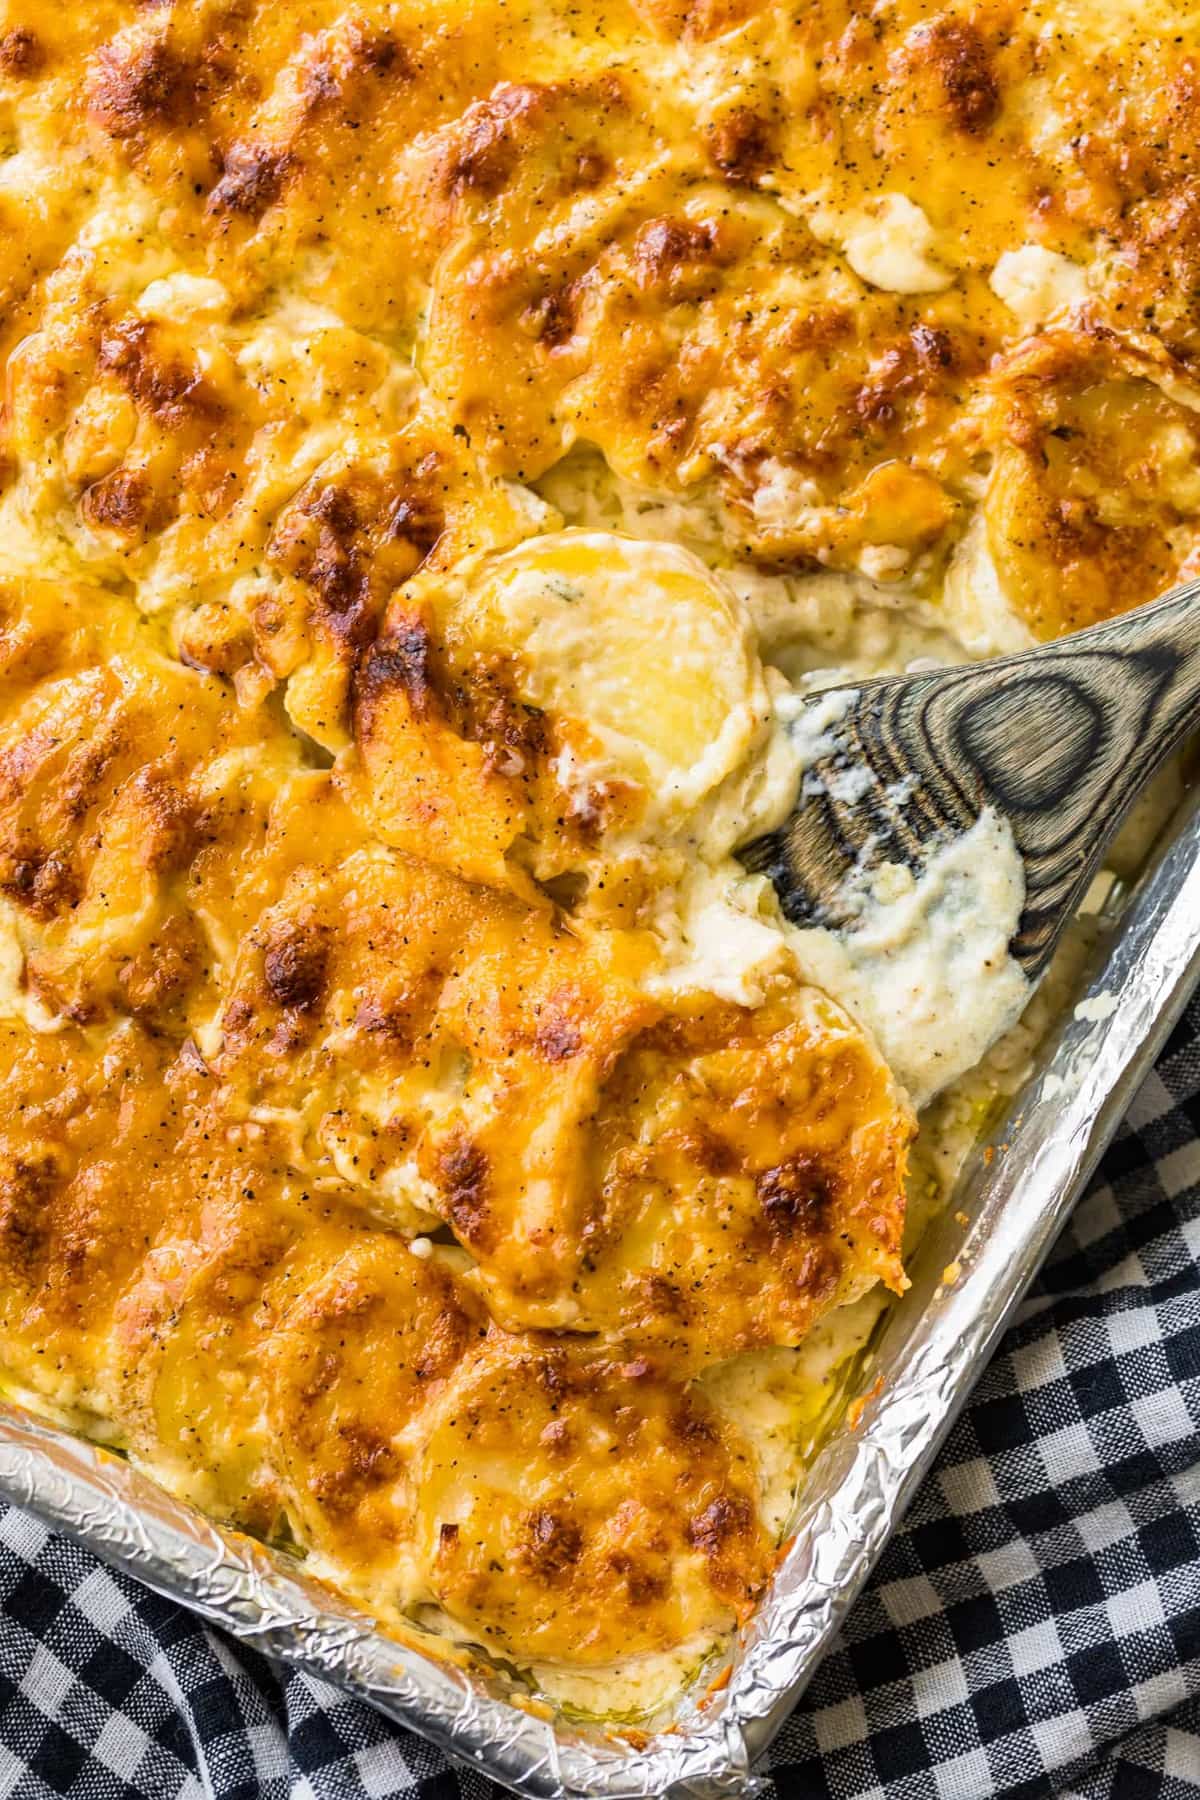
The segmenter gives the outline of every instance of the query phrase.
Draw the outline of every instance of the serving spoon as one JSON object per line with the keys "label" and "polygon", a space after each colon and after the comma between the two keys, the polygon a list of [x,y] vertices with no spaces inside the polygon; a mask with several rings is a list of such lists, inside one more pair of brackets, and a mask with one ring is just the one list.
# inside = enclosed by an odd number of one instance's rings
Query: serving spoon
{"label": "serving spoon", "polygon": [[802,730],[807,712],[814,749],[794,809],[782,826],[739,852],[743,864],[770,877],[792,923],[853,929],[857,912],[850,898],[873,867],[899,862],[918,874],[934,848],[968,831],[988,805],[1007,821],[1025,868],[1025,903],[1009,952],[1032,983],[1042,974],[1109,841],[1139,792],[1189,730],[1200,726],[1200,580],[1173,590],[1152,603],[1063,639],[980,664],[864,680],[807,696],[796,723]]}

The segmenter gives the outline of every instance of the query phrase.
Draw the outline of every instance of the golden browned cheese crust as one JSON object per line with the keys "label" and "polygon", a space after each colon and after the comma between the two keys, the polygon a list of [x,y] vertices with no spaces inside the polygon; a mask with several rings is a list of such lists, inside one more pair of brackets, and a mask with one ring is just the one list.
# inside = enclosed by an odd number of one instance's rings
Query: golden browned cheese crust
{"label": "golden browned cheese crust", "polygon": [[[680,490],[710,488],[725,509],[731,542],[771,564],[887,567],[929,585],[1018,429],[1021,345],[1058,301],[1074,298],[1074,338],[1058,363],[1064,401],[1089,389],[1108,334],[1150,345],[1144,404],[1164,431],[1194,365],[1196,48],[1172,10],[893,0],[867,17],[840,0],[809,7],[592,4],[559,20],[552,0],[429,6],[196,0],[149,8],[107,3],[55,14],[29,0],[6,0],[0,80],[13,148],[2,189],[9,478],[87,561],[153,575],[156,592],[188,609],[214,589],[197,631],[236,664],[255,651],[279,677],[307,662],[305,706],[320,737],[344,727],[344,666],[391,586],[431,552],[440,560],[522,530],[496,477],[536,478],[582,437],[626,475]],[[1120,603],[1104,573],[1135,532],[1148,541],[1155,577],[1186,562],[1195,530],[1193,496],[1168,521],[1153,503],[1116,522],[1091,493],[1065,497],[1071,545],[1047,544],[1032,593],[1012,568],[1009,602],[1043,632]],[[1115,431],[1107,460],[1137,487],[1141,433]]]}
{"label": "golden browned cheese crust", "polygon": [[[702,997],[671,1003],[643,991],[647,933],[616,929],[577,934],[547,900],[477,883],[381,841],[352,803],[361,779],[313,764],[309,747],[265,703],[239,705],[227,682],[163,652],[127,600],[96,587],[30,578],[6,582],[0,624],[0,879],[9,969],[0,1032],[0,1303],[9,1376],[218,1514],[305,1546],[332,1576],[389,1617],[431,1606],[463,1634],[517,1656],[589,1663],[719,1632],[744,1615],[771,1567],[750,1451],[687,1385],[711,1361],[763,1344],[796,1343],[822,1311],[880,1277],[898,1286],[906,1112],[878,1055],[833,1003],[789,982],[756,1010]],[[473,1547],[480,1501],[444,1445],[470,1411],[477,1444],[499,1432],[542,1497],[488,1513],[486,1558]],[[571,1431],[545,1432],[536,1398],[562,1379]],[[593,1469],[593,1444],[616,1420],[625,1460]]]}
{"label": "golden browned cheese crust", "polygon": [[781,954],[753,993],[664,973],[663,895],[731,850],[767,757],[772,692],[742,606],[686,552],[568,530],[535,487],[574,447],[591,446],[617,477],[717,517],[724,558],[757,572],[851,571],[938,610],[975,556],[1017,630],[1047,637],[1121,609],[1197,565],[1200,205],[1190,159],[1200,108],[1192,29],[1155,5],[767,4],[760,0],[170,0],[0,4],[0,1303],[7,1379],[219,1515],[303,1548],[317,1568],[389,1619],[420,1617],[524,1664],[596,1665],[697,1643],[746,1618],[774,1562],[752,1446],[696,1383],[722,1359],[801,1342],[818,1318],[880,1280],[898,1290],[910,1109],[869,1037]]}

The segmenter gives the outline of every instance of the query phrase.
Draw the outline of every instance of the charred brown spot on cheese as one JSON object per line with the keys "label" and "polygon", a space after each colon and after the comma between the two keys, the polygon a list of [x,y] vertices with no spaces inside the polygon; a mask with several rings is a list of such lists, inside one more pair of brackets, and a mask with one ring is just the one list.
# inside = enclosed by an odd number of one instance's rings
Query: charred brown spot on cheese
{"label": "charred brown spot on cheese", "polygon": [[[619,798],[610,784],[590,783],[576,790],[570,796],[565,818],[574,836],[585,846],[598,845],[619,807]],[[586,875],[568,870],[558,881],[566,901],[581,898],[587,889]]]}
{"label": "charred brown spot on cheese", "polygon": [[950,370],[960,365],[960,359],[953,336],[945,329],[922,322],[913,326],[910,335],[911,342],[921,363],[930,371]]}
{"label": "charred brown spot on cheese", "polygon": [[417,69],[405,46],[392,34],[354,20],[345,33],[333,34],[303,65],[300,80],[304,111],[309,116],[336,108],[347,121],[358,125],[357,112],[378,96],[367,91],[368,80],[377,91],[387,83],[403,84],[413,79]]}
{"label": "charred brown spot on cheese", "polygon": [[572,171],[572,186],[586,190],[599,186],[604,180],[611,170],[611,161],[597,145],[580,150],[575,156]]}
{"label": "charred brown spot on cheese", "polygon": [[548,1344],[540,1354],[527,1355],[519,1366],[521,1374],[527,1374],[550,1401],[555,1402],[579,1385],[580,1371],[571,1364],[564,1348],[558,1344]]}
{"label": "charred brown spot on cheese", "polygon": [[189,919],[176,917],[167,920],[160,932],[134,957],[121,964],[117,972],[117,984],[130,1013],[152,1025],[161,1021],[161,1016],[185,999],[203,958],[203,946]]}
{"label": "charred brown spot on cheese", "polygon": [[420,555],[405,557],[402,567],[393,567],[380,551],[381,544],[395,546],[399,535],[390,539],[383,499],[377,481],[350,471],[341,481],[312,480],[281,515],[268,547],[268,558],[275,566],[294,574],[310,588],[315,601],[314,616],[333,637],[350,652],[361,650],[372,636],[388,580],[411,575]]}
{"label": "charred brown spot on cheese", "polygon": [[448,1220],[455,1232],[468,1246],[483,1239],[487,1235],[490,1168],[488,1157],[482,1148],[464,1136],[459,1136],[441,1150],[436,1159],[436,1178]]}
{"label": "charred brown spot on cheese", "polygon": [[339,125],[358,130],[385,96],[415,79],[418,67],[405,45],[386,29],[350,15],[309,40],[297,66],[300,111],[304,125]]}
{"label": "charred brown spot on cheese", "polygon": [[76,905],[81,893],[79,876],[67,854],[34,850],[15,854],[0,851],[0,891],[38,918],[48,920]]}
{"label": "charred brown spot on cheese", "polygon": [[400,980],[381,978],[377,991],[363,996],[355,1009],[354,1028],[369,1038],[407,1048],[433,1025],[447,972],[435,958]]}
{"label": "charred brown spot on cheese", "polygon": [[328,60],[318,58],[305,65],[301,81],[305,111],[310,114],[317,112],[341,98],[341,82],[337,73]]}
{"label": "charred brown spot on cheese", "polygon": [[707,146],[713,162],[727,179],[737,184],[748,185],[756,183],[774,160],[774,135],[771,120],[745,106],[734,106],[706,129]]}
{"label": "charred brown spot on cheese", "polygon": [[155,327],[145,320],[130,320],[105,333],[100,344],[97,367],[114,376],[125,386],[139,408],[153,416],[167,431],[177,431],[200,415],[213,415],[221,410],[199,371],[159,352]]}
{"label": "charred brown spot on cheese", "polygon": [[730,1175],[741,1169],[741,1160],[733,1146],[718,1134],[701,1126],[697,1127],[686,1136],[686,1150],[700,1168],[713,1175]]}
{"label": "charred brown spot on cheese", "polygon": [[61,778],[56,797],[66,817],[73,822],[79,822],[105,793],[108,777],[126,745],[124,734],[119,726],[110,727],[102,726],[90,735],[83,736],[68,756],[65,770]]}
{"label": "charred brown spot on cheese", "polygon": [[761,1592],[764,1576],[749,1563],[747,1551],[755,1542],[761,1530],[750,1502],[743,1494],[724,1494],[717,1497],[689,1526],[689,1541],[707,1558],[711,1583],[738,1615],[743,1616]]}
{"label": "charred brown spot on cheese", "polygon": [[539,709],[519,698],[516,674],[511,658],[501,655],[476,657],[450,687],[447,697],[457,731],[465,738],[484,746],[490,766],[509,774],[527,774],[548,745],[545,717]]}
{"label": "charred brown spot on cheese", "polygon": [[196,97],[194,74],[168,41],[158,38],[147,41],[108,44],[100,49],[88,88],[88,115],[111,136],[118,139],[134,139],[154,126],[186,124],[193,115]]}
{"label": "charred brown spot on cheese", "polygon": [[148,534],[163,519],[163,504],[148,475],[140,469],[122,467],[85,489],[80,502],[82,516],[88,525],[132,543]]}
{"label": "charred brown spot on cheese", "polygon": [[[53,753],[55,742],[53,730],[44,728],[40,731],[24,734],[0,752],[0,797],[6,805],[19,804],[27,786],[37,778],[44,762]],[[23,854],[36,854],[36,846],[31,850],[26,843]]]}
{"label": "charred brown spot on cheese", "polygon": [[1200,177],[1190,176],[1171,182],[1162,193],[1150,194],[1125,211],[1117,238],[1117,251],[1109,274],[1119,306],[1134,310],[1193,371],[1200,359],[1200,235]]}
{"label": "charred brown spot on cheese", "polygon": [[539,1020],[534,1040],[536,1049],[549,1062],[554,1063],[566,1061],[577,1055],[583,1046],[583,1037],[580,1028],[566,1016],[552,1014]]}
{"label": "charred brown spot on cheese", "polygon": [[630,1605],[637,1610],[647,1609],[665,1597],[670,1585],[668,1575],[625,1549],[612,1551],[607,1560],[608,1568],[624,1589]]}
{"label": "charred brown spot on cheese", "polygon": [[414,1361],[414,1372],[419,1382],[430,1383],[442,1380],[449,1376],[479,1332],[477,1320],[463,1308],[460,1295],[449,1277],[438,1272],[444,1288],[443,1302],[438,1311],[427,1319],[422,1345]]}
{"label": "charred brown spot on cheese", "polygon": [[447,192],[454,195],[471,193],[486,199],[494,197],[506,186],[518,163],[522,126],[546,105],[547,89],[533,84],[503,83],[486,99],[475,104],[464,115],[458,141],[446,167],[444,181]]}
{"label": "charred brown spot on cheese", "polygon": [[197,847],[200,836],[200,822],[196,806],[189,794],[174,781],[166,769],[150,765],[137,771],[128,784],[127,797],[136,809],[141,829],[139,839],[140,853],[146,867],[160,873],[169,873],[186,865]]}
{"label": "charred brown spot on cheese", "polygon": [[1089,557],[1101,554],[1114,539],[1123,537],[1120,528],[1105,519],[1096,500],[1082,496],[1060,496],[1053,501],[1043,515],[1056,556],[1064,561],[1078,556]]}
{"label": "charred brown spot on cheese", "polygon": [[207,210],[212,215],[238,215],[257,220],[281,199],[289,180],[297,171],[297,160],[290,150],[251,140],[246,140],[232,145],[225,153],[221,177],[209,196]]}
{"label": "charred brown spot on cheese", "polygon": [[[445,512],[441,499],[414,482],[408,489],[397,496],[386,511],[383,528],[385,537],[393,540],[402,539],[413,545],[423,560],[433,550],[445,530],[446,522]],[[437,457],[430,457],[417,473],[432,477],[437,469]]]}
{"label": "charred brown spot on cheese", "polygon": [[[685,380],[685,372],[678,363],[649,358],[635,361],[623,372],[621,379],[621,405],[625,415],[649,432],[652,462],[659,468],[668,468],[681,458],[687,446],[700,402],[700,396],[689,389]],[[712,277],[702,263],[698,265],[678,264],[676,277],[670,278],[679,294],[685,294],[692,277],[705,286]]]}
{"label": "charred brown spot on cheese", "polygon": [[322,486],[301,508],[317,524],[317,540],[311,555],[301,566],[302,577],[316,589],[326,607],[335,614],[345,614],[364,598],[367,576],[356,538],[361,523],[353,494],[342,487]]}
{"label": "charred brown spot on cheese", "polygon": [[352,65],[379,77],[387,77],[398,82],[410,81],[417,72],[414,59],[404,44],[384,28],[371,26],[358,20],[351,20],[348,32],[348,43]]}
{"label": "charred brown spot on cheese", "polygon": [[332,1450],[333,1467],[323,1469],[312,1478],[310,1485],[314,1497],[335,1515],[348,1513],[357,1507],[365,1494],[394,1480],[399,1470],[399,1463],[394,1449],[376,1432],[356,1421],[343,1421],[336,1424]]}
{"label": "charred brown spot on cheese", "polygon": [[569,1425],[563,1420],[552,1419],[541,1430],[538,1440],[540,1447],[554,1458],[564,1457],[570,1454],[572,1447],[572,1434]]}
{"label": "charred brown spot on cheese", "polygon": [[781,1237],[799,1231],[810,1234],[823,1233],[828,1227],[834,1202],[834,1190],[829,1170],[813,1157],[798,1156],[786,1162],[761,1172],[755,1179],[756,1192],[771,1231]]}
{"label": "charred brown spot on cheese", "polygon": [[971,376],[981,368],[978,346],[964,341],[961,335],[946,328],[919,323],[880,346],[864,371],[864,379],[853,395],[846,424],[880,442],[894,435],[898,427],[902,430],[920,426],[930,401],[944,393],[947,375]]}
{"label": "charred brown spot on cheese", "polygon": [[369,637],[388,592],[411,577],[438,543],[446,527],[442,458],[435,450],[383,478],[373,469],[351,468],[336,481],[313,479],[283,512],[267,549],[271,562],[301,578],[316,594],[326,623],[345,644],[360,650]]}
{"label": "charred brown spot on cheese", "polygon": [[552,1582],[569,1572],[578,1562],[583,1551],[583,1537],[578,1525],[571,1519],[547,1508],[538,1508],[530,1512],[524,1521],[523,1534],[516,1547],[516,1553],[524,1565],[539,1579]]}
{"label": "charred brown spot on cheese", "polygon": [[45,62],[45,51],[41,41],[32,30],[22,27],[13,27],[0,34],[0,71],[21,78],[32,78],[41,72]]}
{"label": "charred brown spot on cheese", "polygon": [[666,218],[650,221],[638,231],[633,248],[633,263],[640,286],[647,289],[664,289],[675,296],[713,279],[715,270],[727,259],[722,245],[720,226],[716,221]]}
{"label": "charred brown spot on cheese", "polygon": [[754,1516],[748,1500],[739,1496],[719,1495],[689,1524],[688,1540],[710,1558],[723,1554],[733,1540],[749,1535],[754,1527]]}
{"label": "charred brown spot on cheese", "polygon": [[34,1279],[50,1252],[55,1228],[53,1204],[62,1184],[62,1173],[54,1153],[47,1150],[39,1153],[4,1156],[0,1161],[0,1255],[7,1270],[27,1282]]}
{"label": "charred brown spot on cheese", "polygon": [[910,36],[906,58],[909,68],[927,67],[934,73],[944,96],[944,103],[956,127],[971,136],[987,132],[998,117],[1001,101],[1000,89],[989,49],[978,27],[969,20],[946,14],[916,28]]}
{"label": "charred brown spot on cheese", "polygon": [[264,978],[269,992],[278,1005],[288,1010],[309,1011],[316,1007],[324,993],[329,954],[327,928],[319,921],[285,920],[274,926],[264,952]]}
{"label": "charred brown spot on cheese", "polygon": [[421,719],[441,714],[440,682],[436,672],[433,640],[425,619],[415,612],[391,617],[386,634],[369,645],[359,660],[353,679],[353,696],[356,736],[367,739],[374,731],[380,708],[390,694],[402,693],[414,717]]}
{"label": "charred brown spot on cheese", "polygon": [[1182,292],[1187,293],[1200,249],[1200,177],[1191,176],[1173,184],[1164,194],[1155,196],[1135,216],[1137,223],[1128,240],[1135,254],[1155,251],[1166,252],[1180,259],[1178,266],[1164,265],[1163,298],[1167,300],[1170,287],[1177,285]]}
{"label": "charred brown spot on cheese", "polygon": [[521,316],[523,325],[547,350],[557,350],[569,342],[575,333],[577,321],[577,288],[572,282],[539,293],[527,306]]}
{"label": "charred brown spot on cheese", "polygon": [[[643,1298],[647,1312],[656,1319],[688,1329],[695,1323],[695,1307],[678,1281],[658,1272],[645,1272],[638,1277],[637,1290]],[[585,1248],[591,1257],[591,1234],[585,1234]]]}

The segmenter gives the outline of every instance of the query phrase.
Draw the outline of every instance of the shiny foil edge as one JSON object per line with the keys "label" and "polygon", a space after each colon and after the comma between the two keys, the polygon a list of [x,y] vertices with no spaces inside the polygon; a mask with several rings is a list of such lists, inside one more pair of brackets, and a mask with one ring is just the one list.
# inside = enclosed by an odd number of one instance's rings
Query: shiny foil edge
{"label": "shiny foil edge", "polygon": [[731,1679],[704,1710],[685,1700],[676,1725],[640,1747],[603,1731],[550,1722],[488,1690],[482,1679],[397,1641],[282,1555],[205,1519],[115,1457],[7,1402],[0,1402],[0,1493],[116,1566],[265,1654],[295,1664],[366,1699],[391,1719],[433,1741],[451,1757],[533,1800],[713,1800],[756,1792],[752,1768],[792,1709],[933,1458],[1187,998],[1200,962],[1200,804],[1181,821],[1131,898],[1096,973],[1078,998],[1117,1002],[1071,1012],[997,1130],[976,1149],[955,1192],[953,1210],[969,1217],[965,1230],[945,1218],[928,1231],[910,1270],[914,1285],[887,1314],[870,1366],[874,1387],[855,1428],[837,1427],[810,1466],[788,1554],[736,1657]]}

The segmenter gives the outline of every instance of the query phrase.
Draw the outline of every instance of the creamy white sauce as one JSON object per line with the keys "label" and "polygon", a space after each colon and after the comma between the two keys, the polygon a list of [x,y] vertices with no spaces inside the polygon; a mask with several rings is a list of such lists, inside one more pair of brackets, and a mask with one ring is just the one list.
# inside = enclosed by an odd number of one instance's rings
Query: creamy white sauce
{"label": "creamy white sauce", "polygon": [[1066,257],[1036,244],[1025,244],[1017,249],[1003,252],[995,265],[989,284],[993,292],[1027,330],[1044,323],[1055,314],[1080,302],[1087,296],[1087,281],[1085,268]]}
{"label": "creamy white sauce", "polygon": [[870,1028],[884,1055],[918,1108],[979,1062],[994,1041],[1017,1021],[1029,997],[1029,983],[1008,951],[1024,902],[1024,868],[1007,822],[988,807],[967,832],[936,847],[919,875],[891,863],[853,878],[857,922],[839,931],[822,928],[792,930],[797,962],[805,976],[831,993]]}
{"label": "creamy white sauce", "polygon": [[819,205],[809,215],[809,226],[820,241],[838,246],[852,269],[865,281],[878,289],[905,294],[916,294],[942,291],[954,282],[954,274],[935,259],[936,232],[920,205],[901,193],[882,194],[862,208],[845,210]]}
{"label": "creamy white sauce", "polygon": [[[837,899],[852,921],[842,929],[786,927],[801,973],[845,1004],[873,1033],[884,1055],[918,1108],[980,1060],[994,1041],[1016,1021],[1028,997],[1028,982],[1008,950],[1025,901],[1024,867],[1008,822],[989,806],[964,834],[933,845],[919,874],[896,863],[876,861],[869,840]],[[778,706],[782,726],[800,762],[800,807],[824,794],[851,808],[875,785],[868,768],[852,763],[832,774],[820,766],[838,747],[839,727],[853,704],[854,690],[834,688],[803,701],[789,695]],[[891,809],[901,815],[917,783],[913,777],[887,791]]]}
{"label": "creamy white sauce", "polygon": [[745,873],[736,863],[694,872],[664,900],[657,923],[664,946],[664,965],[648,985],[658,995],[702,990],[745,1006],[760,1004],[776,974],[791,971],[831,995],[865,1026],[918,1109],[976,1064],[1019,1017],[1029,997],[1029,984],[1008,950],[1024,903],[1024,868],[1007,823],[988,808],[967,832],[935,847],[919,876],[894,863],[855,873],[849,897],[858,915],[853,925],[840,929],[792,926],[782,918],[769,880]]}
{"label": "creamy white sauce", "polygon": [[650,1718],[673,1699],[679,1690],[696,1677],[724,1640],[711,1634],[698,1634],[673,1650],[643,1654],[606,1667],[571,1668],[550,1664],[533,1664],[529,1672],[538,1691],[546,1697],[589,1718],[612,1718],[632,1722]]}
{"label": "creamy white sauce", "polygon": [[1115,1013],[1119,1004],[1117,996],[1111,992],[1105,992],[1085,999],[1077,1004],[1074,1010],[1074,1018],[1081,1022],[1099,1023],[1105,1021]]}
{"label": "creamy white sauce", "polygon": [[760,1005],[774,976],[796,973],[794,953],[780,919],[772,887],[764,876],[751,875],[731,860],[713,869],[696,868],[676,887],[661,896],[655,927],[663,945],[663,964],[646,985],[657,998],[701,991],[742,1006]]}
{"label": "creamy white sauce", "polygon": [[[660,993],[701,989],[745,1005],[759,1004],[773,976],[789,968],[845,1005],[873,1035],[890,1066],[918,1108],[973,1066],[1018,1018],[1029,996],[1028,982],[1008,950],[1024,905],[1024,867],[1007,821],[988,807],[964,834],[933,845],[920,872],[872,858],[869,843],[838,898],[853,922],[840,929],[793,926],[783,919],[770,884],[730,859],[708,869],[695,869],[664,897],[658,920],[665,947],[664,967],[652,984]],[[791,754],[779,758],[779,778],[801,806],[825,793],[852,808],[873,785],[869,770],[853,763],[831,775],[819,765],[838,747],[838,728],[853,702],[853,690],[833,688],[806,699],[790,691],[777,697],[778,735]],[[888,800],[900,812],[911,797],[912,782],[889,789]],[[781,819],[791,808],[775,791],[773,813]]]}

